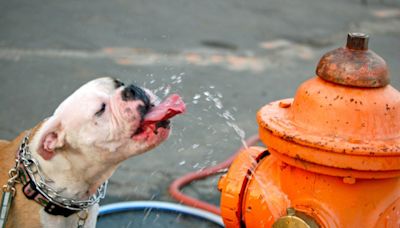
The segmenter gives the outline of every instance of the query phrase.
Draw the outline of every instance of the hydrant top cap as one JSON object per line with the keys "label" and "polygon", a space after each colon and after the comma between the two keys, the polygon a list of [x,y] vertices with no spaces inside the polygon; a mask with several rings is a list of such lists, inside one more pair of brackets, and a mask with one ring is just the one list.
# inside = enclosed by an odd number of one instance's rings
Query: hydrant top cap
{"label": "hydrant top cap", "polygon": [[379,55],[368,49],[369,36],[367,34],[359,33],[349,33],[347,39],[346,47],[336,49],[325,54],[320,60],[315,73],[321,78],[327,81],[347,86],[376,88],[385,86],[389,84],[390,80],[386,63]]}

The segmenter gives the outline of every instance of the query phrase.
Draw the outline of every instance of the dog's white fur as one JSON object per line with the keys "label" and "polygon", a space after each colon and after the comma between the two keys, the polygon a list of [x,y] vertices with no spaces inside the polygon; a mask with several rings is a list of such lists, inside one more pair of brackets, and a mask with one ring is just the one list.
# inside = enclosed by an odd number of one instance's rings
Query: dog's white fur
{"label": "dog's white fur", "polygon": [[[54,181],[51,185],[56,189],[62,192],[63,196],[76,199],[84,199],[93,194],[100,185],[109,178],[120,163],[130,157],[147,151],[158,145],[168,137],[169,129],[159,129],[158,133],[144,138],[139,141],[132,139],[132,135],[140,125],[141,117],[137,108],[144,103],[140,100],[124,101],[121,96],[122,87],[116,89],[112,78],[100,78],[85,84],[59,105],[54,113],[40,128],[32,138],[29,145],[34,158],[38,160],[44,174],[50,179]],[[73,227],[77,225],[78,217],[74,215],[67,217],[50,215],[43,211],[39,212],[43,227]],[[89,210],[90,214],[84,227],[95,227],[98,210],[98,204]],[[101,107],[104,102],[107,110],[100,116],[94,115]],[[156,96],[146,90],[152,102],[156,102]]]}

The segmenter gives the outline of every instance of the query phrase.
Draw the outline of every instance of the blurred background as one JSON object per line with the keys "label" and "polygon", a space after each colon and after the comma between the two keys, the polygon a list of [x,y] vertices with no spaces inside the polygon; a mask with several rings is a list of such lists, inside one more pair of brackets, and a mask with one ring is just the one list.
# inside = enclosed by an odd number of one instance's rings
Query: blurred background
{"label": "blurred background", "polygon": [[[370,35],[370,48],[385,59],[389,66],[393,86],[400,90],[400,0],[304,0],[300,1],[274,0],[122,0],[72,1],[52,0],[44,1],[16,0],[10,1],[0,0],[0,138],[13,139],[20,132],[33,126],[46,117],[50,116],[59,103],[85,82],[98,77],[111,76],[119,78],[127,83],[133,82],[153,90],[161,97],[178,92],[187,104],[188,113],[173,120],[173,131],[168,141],[152,151],[124,162],[109,182],[108,196],[102,203],[132,200],[151,200],[174,201],[168,194],[168,185],[176,178],[188,172],[200,169],[223,161],[242,145],[241,139],[257,133],[256,113],[259,108],[272,101],[293,96],[300,83],[315,75],[315,68],[320,58],[325,52],[344,45],[348,32],[363,32]],[[209,223],[179,215],[145,211],[137,214],[133,217],[112,217],[100,220],[97,227],[212,227]],[[218,175],[192,184],[183,190],[188,194],[215,204],[219,204],[219,193],[217,189]]]}

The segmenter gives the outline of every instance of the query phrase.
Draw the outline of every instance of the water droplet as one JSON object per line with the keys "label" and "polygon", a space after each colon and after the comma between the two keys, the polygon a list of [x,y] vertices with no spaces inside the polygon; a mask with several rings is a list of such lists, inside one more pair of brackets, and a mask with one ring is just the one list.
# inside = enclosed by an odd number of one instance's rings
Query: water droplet
{"label": "water droplet", "polygon": [[198,144],[193,144],[192,147],[194,149],[198,148],[200,145]]}
{"label": "water droplet", "polygon": [[222,103],[218,98],[214,98],[213,100],[215,104],[215,105],[218,109],[222,109],[223,107]]}
{"label": "water droplet", "polygon": [[233,115],[227,110],[226,110],[222,113],[222,117],[226,119],[227,120],[231,120],[235,121],[235,119]]}
{"label": "water droplet", "polygon": [[199,99],[200,97],[201,99],[201,95],[199,94],[194,94],[196,95],[192,98],[195,100]]}
{"label": "water droplet", "polygon": [[164,96],[167,96],[170,92],[171,86],[168,85],[165,89],[164,92]]}

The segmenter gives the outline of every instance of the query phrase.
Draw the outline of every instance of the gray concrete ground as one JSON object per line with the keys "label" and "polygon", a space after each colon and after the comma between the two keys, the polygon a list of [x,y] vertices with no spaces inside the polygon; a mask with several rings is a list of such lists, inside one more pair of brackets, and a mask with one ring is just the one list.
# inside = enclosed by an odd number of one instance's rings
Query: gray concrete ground
{"label": "gray concrete ground", "polygon": [[[243,129],[247,137],[258,132],[254,114],[263,105],[274,100],[293,96],[299,84],[314,75],[315,67],[322,54],[329,50],[343,45],[348,31],[366,32],[371,35],[370,48],[383,57],[390,67],[393,87],[400,88],[400,2],[396,0],[339,0],[335,1],[325,0],[280,1],[264,0],[203,0],[199,1],[177,0],[164,1],[158,0],[36,1],[25,0],[11,1],[0,0],[0,138],[11,139],[21,131],[31,127],[50,114],[63,99],[88,80],[105,75],[118,77],[127,82],[134,82],[154,90],[162,97],[169,93],[176,92],[182,95],[188,106],[188,113],[173,120],[174,131],[169,140],[153,151],[126,161],[111,179],[106,203],[129,200],[159,200],[172,201],[167,192],[168,185],[175,178],[184,174],[222,161],[233,153],[241,144],[239,137],[223,116],[229,113],[235,118],[231,122]],[[185,217],[155,212],[146,217],[144,213],[136,213],[133,219],[126,219],[100,220],[99,227],[107,227],[112,224],[119,227],[211,227],[208,223]],[[189,194],[216,204],[219,200],[219,193],[216,188],[217,178],[209,178],[185,189]]]}

